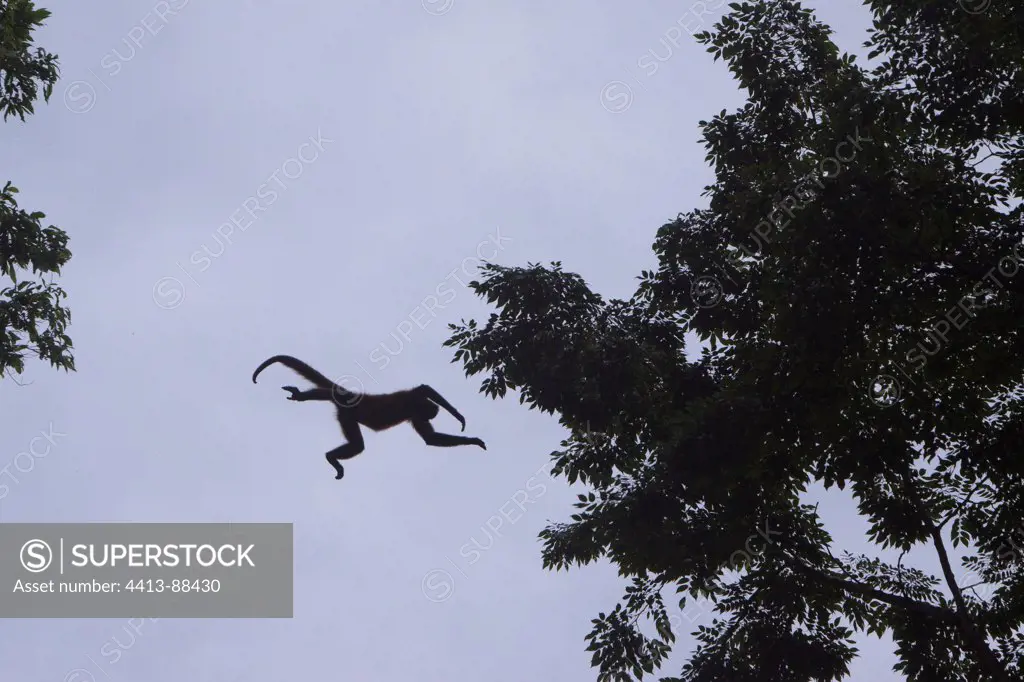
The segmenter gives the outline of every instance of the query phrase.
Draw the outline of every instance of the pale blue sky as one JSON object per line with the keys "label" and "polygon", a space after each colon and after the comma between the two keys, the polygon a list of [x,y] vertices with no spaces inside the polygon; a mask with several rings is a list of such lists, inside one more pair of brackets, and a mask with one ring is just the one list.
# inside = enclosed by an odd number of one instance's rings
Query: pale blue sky
{"label": "pale blue sky", "polygon": [[[20,203],[68,231],[74,256],[61,282],[69,293],[78,372],[66,375],[34,361],[23,378],[29,385],[0,382],[0,463],[19,478],[0,504],[1,521],[290,521],[295,523],[295,619],[274,621],[166,620],[145,624],[133,644],[125,620],[5,621],[0,625],[2,679],[65,682],[117,681],[450,680],[595,679],[583,641],[593,617],[619,600],[623,584],[607,564],[556,574],[541,570],[537,534],[548,521],[568,518],[575,493],[537,474],[564,434],[553,418],[483,397],[441,346],[448,323],[490,312],[465,287],[478,255],[506,264],[560,260],[605,296],[629,296],[640,271],[655,265],[650,245],[660,224],[702,203],[699,193],[709,179],[696,122],[743,102],[727,71],[686,33],[722,15],[724,2],[584,3],[286,3],[110,0],[100,4],[41,4],[55,12],[37,41],[60,56],[63,75],[51,101],[25,123],[10,120],[0,128],[5,173],[21,190]],[[288,403],[279,385],[302,383],[281,366],[269,369],[255,387],[248,377],[259,362],[276,353],[296,354],[331,376],[351,375],[372,392],[430,382],[467,416],[466,434],[482,437],[490,448],[429,449],[409,429],[367,436],[367,448],[338,483],[321,455],[341,442],[329,406]],[[835,27],[841,47],[858,52],[871,18],[857,1],[821,0],[822,18]],[[837,500],[828,504],[830,527],[847,549],[863,548],[862,527]],[[854,671],[889,680],[888,648],[872,644]],[[61,435],[46,457],[12,463],[35,436],[51,428]],[[490,538],[487,523],[526,495],[529,503]],[[423,577],[435,568],[450,572],[454,592],[434,575],[424,596]],[[239,223],[226,246],[212,235],[233,216]],[[477,555],[459,549],[475,540],[488,549]],[[112,637],[128,647],[114,661]],[[458,428],[443,414],[438,429]],[[302,145],[320,134],[323,148]]]}

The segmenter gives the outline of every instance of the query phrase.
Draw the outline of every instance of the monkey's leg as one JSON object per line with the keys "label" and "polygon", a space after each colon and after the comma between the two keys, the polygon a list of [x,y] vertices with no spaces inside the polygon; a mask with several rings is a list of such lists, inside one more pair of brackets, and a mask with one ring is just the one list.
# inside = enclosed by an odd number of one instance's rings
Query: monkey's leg
{"label": "monkey's leg", "polygon": [[344,469],[339,460],[352,458],[364,451],[365,445],[358,423],[339,414],[339,420],[346,443],[326,453],[325,458],[336,470],[335,480],[341,479],[344,475]]}
{"label": "monkey's leg", "polygon": [[476,445],[486,450],[486,446],[481,439],[441,433],[436,432],[430,422],[425,420],[414,420],[411,424],[427,445],[438,447],[451,447],[463,445]]}

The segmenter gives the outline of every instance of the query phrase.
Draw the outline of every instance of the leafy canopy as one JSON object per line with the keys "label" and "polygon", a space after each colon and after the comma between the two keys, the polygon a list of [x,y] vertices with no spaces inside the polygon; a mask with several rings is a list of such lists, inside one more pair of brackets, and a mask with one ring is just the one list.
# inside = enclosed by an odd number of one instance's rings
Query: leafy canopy
{"label": "leafy canopy", "polygon": [[[67,248],[68,234],[54,226],[43,227],[44,213],[36,211],[30,213],[20,208],[16,200],[17,188],[8,180],[0,191],[0,285],[9,280],[11,286],[0,286],[0,376],[5,375],[9,369],[19,374],[24,371],[24,356],[30,352],[64,370],[73,370],[72,343],[64,331],[70,319],[70,312],[61,302],[67,295],[58,285],[41,277],[47,273],[58,274],[72,255]],[[33,103],[37,98],[41,84],[44,101],[48,101],[58,76],[57,57],[40,48],[31,51],[31,33],[51,15],[48,10],[36,8],[30,0],[0,0],[0,107],[6,120],[12,114],[24,121],[26,114],[34,113]],[[18,273],[27,269],[37,278],[34,282]]]}
{"label": "leafy canopy", "polygon": [[[982,12],[955,0],[872,0],[871,67],[861,67],[830,40],[830,30],[794,0],[731,3],[729,13],[699,38],[749,94],[745,106],[700,123],[715,182],[704,190],[709,206],[681,214],[656,232],[657,272],[643,272],[632,299],[607,301],[558,264],[509,267],[487,264],[472,289],[499,309],[487,321],[456,324],[447,343],[469,376],[483,374],[482,392],[497,399],[513,389],[530,408],[556,414],[572,434],[553,455],[556,473],[589,486],[571,519],[542,531],[544,565],[555,570],[608,558],[630,582],[621,603],[594,619],[588,647],[602,679],[639,679],[661,667],[676,638],[664,595],[674,593],[681,611],[698,598],[715,602],[716,617],[696,630],[697,648],[673,682],[841,680],[857,654],[853,633],[888,633],[896,643],[897,671],[910,680],[1019,680],[1024,676],[1024,558],[1018,549],[1024,508],[1024,395],[1024,243],[1024,4],[992,0]],[[811,483],[850,491],[870,529],[868,540],[899,560],[850,553],[837,545],[804,495]],[[936,575],[902,565],[903,553],[926,552],[939,568]],[[705,346],[687,359],[684,331],[694,331]]]}

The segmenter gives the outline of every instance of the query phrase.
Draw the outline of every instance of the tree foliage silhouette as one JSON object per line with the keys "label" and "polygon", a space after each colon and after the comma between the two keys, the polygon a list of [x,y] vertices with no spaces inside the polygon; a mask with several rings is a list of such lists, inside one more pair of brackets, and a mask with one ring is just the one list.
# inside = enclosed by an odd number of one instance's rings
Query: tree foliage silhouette
{"label": "tree foliage silhouette", "polygon": [[[72,343],[65,330],[70,318],[70,310],[61,304],[66,293],[51,280],[42,278],[47,273],[58,274],[71,257],[66,232],[52,225],[43,228],[44,213],[36,211],[30,213],[19,207],[15,196],[19,190],[8,180],[0,191],[0,278],[10,280],[10,286],[0,287],[0,377],[11,370],[20,375],[24,370],[24,358],[30,352],[60,368],[73,371]],[[41,85],[43,100],[48,101],[59,75],[57,57],[41,48],[32,51],[32,34],[50,15],[49,11],[38,8],[29,0],[0,0],[0,105],[5,121],[14,114],[24,122],[26,114],[34,113],[33,102],[38,98]],[[25,269],[30,269],[35,280],[25,277]]]}
{"label": "tree foliage silhouette", "polygon": [[[735,2],[713,30],[696,36],[749,94],[745,106],[700,123],[716,181],[704,190],[709,206],[684,213],[658,230],[654,244],[659,267],[642,275],[632,300],[605,300],[561,265],[485,266],[473,290],[499,309],[484,324],[462,321],[446,342],[469,376],[484,374],[481,391],[495,399],[515,390],[530,408],[556,414],[572,434],[554,454],[555,473],[589,486],[570,522],[553,524],[542,532],[544,565],[555,570],[609,558],[630,581],[622,602],[594,619],[588,647],[602,679],[639,679],[661,667],[676,637],[663,595],[674,591],[682,609],[699,597],[713,600],[718,615],[695,632],[697,647],[674,682],[841,680],[855,656],[854,632],[892,635],[900,672],[909,680],[971,681],[1023,679],[1024,559],[1017,543],[1024,514],[1024,393],[1024,207],[1024,4],[943,0],[869,1],[874,20],[868,69],[838,49],[811,11],[790,0]],[[842,551],[803,494],[812,482],[850,491],[870,528],[868,539],[895,561]],[[928,552],[936,574],[902,565],[903,553]],[[699,353],[684,355],[687,329],[705,342]]]}

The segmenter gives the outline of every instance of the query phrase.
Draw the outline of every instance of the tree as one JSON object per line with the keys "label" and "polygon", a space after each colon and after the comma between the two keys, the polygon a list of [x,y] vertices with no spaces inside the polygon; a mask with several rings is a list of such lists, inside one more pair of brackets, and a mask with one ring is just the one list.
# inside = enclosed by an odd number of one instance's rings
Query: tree
{"label": "tree", "polygon": [[[74,370],[71,339],[64,332],[70,318],[70,311],[60,303],[67,295],[58,285],[42,276],[49,273],[57,274],[72,256],[67,247],[68,235],[53,225],[44,228],[42,222],[45,214],[37,211],[30,213],[20,208],[15,198],[18,189],[8,180],[0,191],[0,275],[11,281],[11,286],[0,288],[0,377],[10,369],[19,374],[23,372],[25,354],[31,353],[66,371]],[[38,47],[34,53],[30,51],[32,32],[50,16],[50,11],[36,8],[31,0],[0,0],[0,104],[5,120],[12,114],[24,121],[26,114],[34,113],[33,105],[42,84],[44,102],[48,101],[59,74],[57,57]],[[19,276],[19,270],[30,269],[37,282]]]}
{"label": "tree", "polygon": [[[714,602],[718,617],[695,632],[697,648],[674,682],[843,680],[855,655],[853,632],[892,634],[899,670],[909,680],[1020,680],[1024,674],[1024,555],[1015,541],[1024,515],[1024,333],[1024,207],[1024,4],[996,2],[973,14],[953,0],[872,0],[871,69],[861,67],[830,40],[831,31],[794,0],[735,2],[713,30],[697,36],[749,94],[745,107],[700,123],[716,181],[704,190],[709,206],[682,214],[656,232],[657,272],[643,272],[632,299],[607,301],[560,265],[484,266],[473,290],[499,309],[484,324],[462,321],[446,342],[469,376],[484,374],[481,391],[495,399],[517,390],[528,407],[557,415],[571,435],[553,455],[554,473],[589,486],[569,523],[555,523],[542,531],[544,566],[556,570],[608,558],[630,582],[621,603],[594,619],[588,647],[603,679],[639,679],[662,665],[675,639],[663,595],[674,590],[681,609],[701,597]],[[811,482],[851,492],[878,548],[900,553],[896,562],[841,551],[803,494]],[[911,550],[937,558],[938,576],[902,565]],[[703,341],[698,358],[684,355],[686,329]]]}

